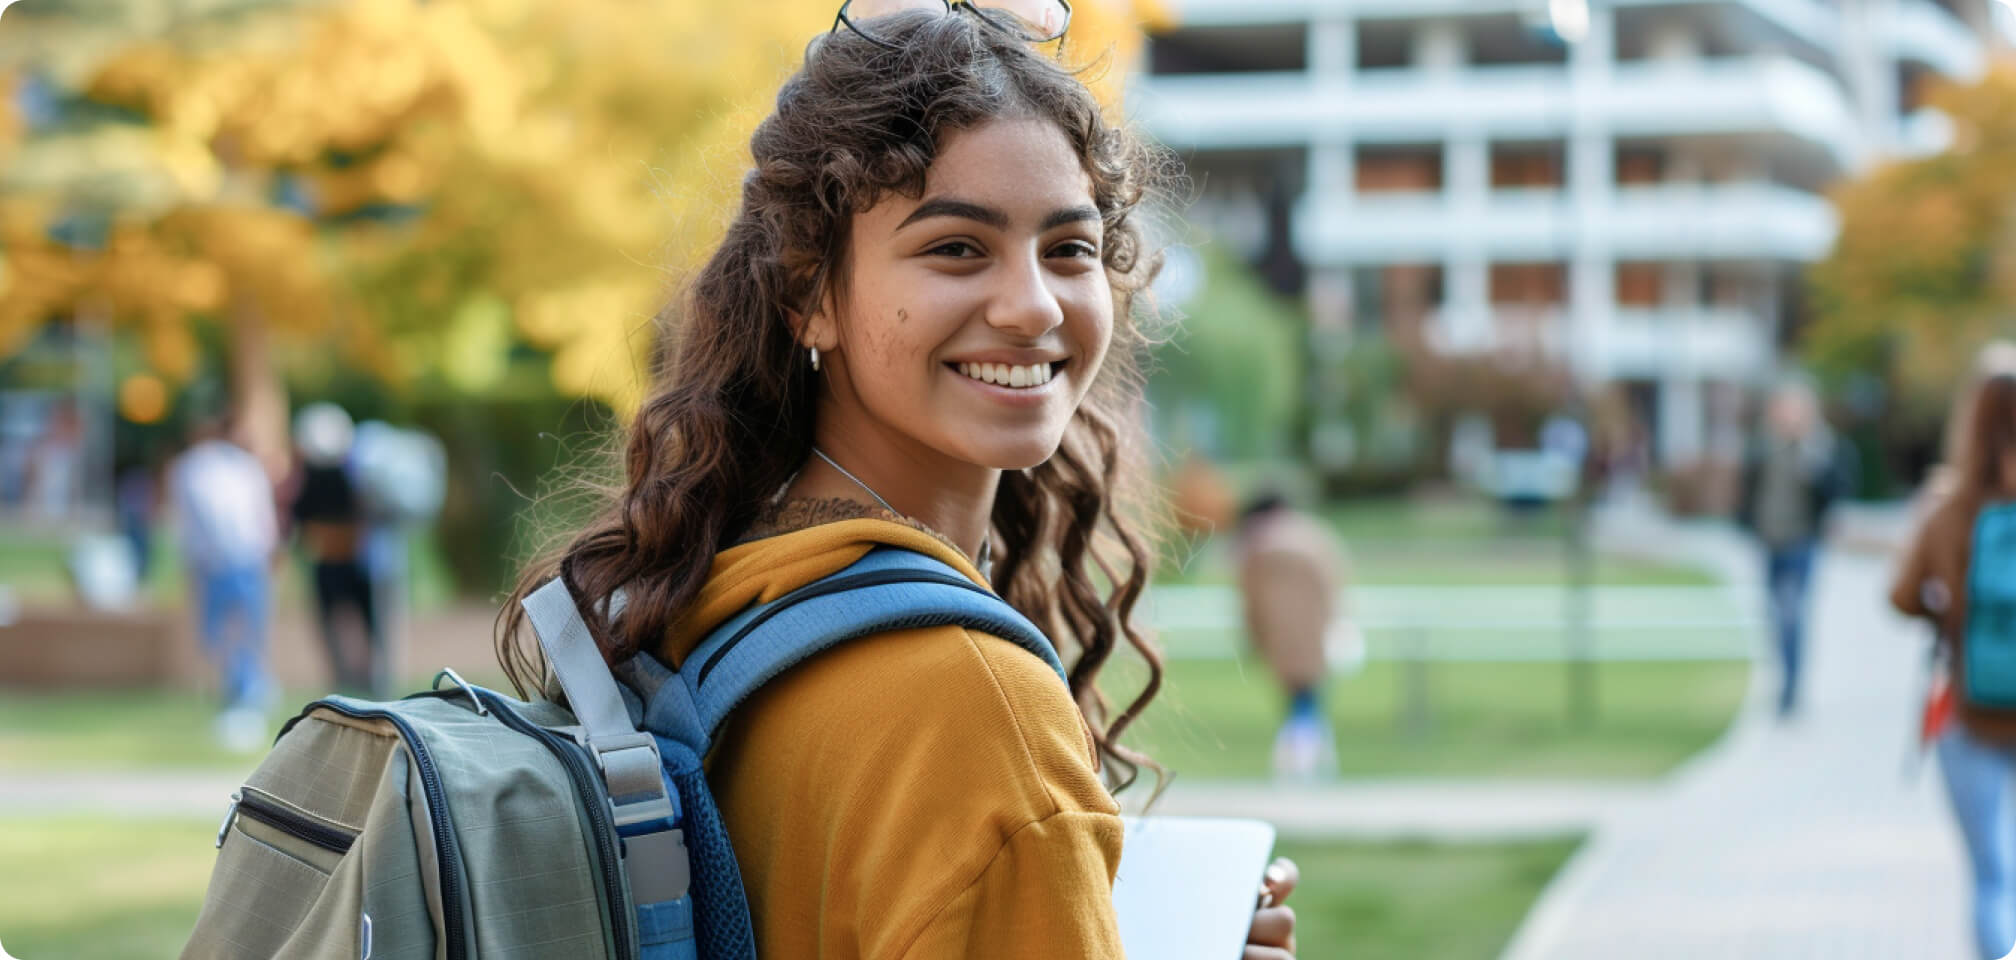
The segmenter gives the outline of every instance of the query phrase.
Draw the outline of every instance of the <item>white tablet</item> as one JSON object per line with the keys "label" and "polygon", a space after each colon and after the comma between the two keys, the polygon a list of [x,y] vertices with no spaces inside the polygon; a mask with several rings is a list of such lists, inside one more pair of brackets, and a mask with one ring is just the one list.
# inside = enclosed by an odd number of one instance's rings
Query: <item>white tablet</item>
{"label": "white tablet", "polygon": [[1125,840],[1112,894],[1126,956],[1159,960],[1237,960],[1241,957],[1276,834],[1272,825],[1258,820],[1152,816],[1141,818],[1124,816]]}

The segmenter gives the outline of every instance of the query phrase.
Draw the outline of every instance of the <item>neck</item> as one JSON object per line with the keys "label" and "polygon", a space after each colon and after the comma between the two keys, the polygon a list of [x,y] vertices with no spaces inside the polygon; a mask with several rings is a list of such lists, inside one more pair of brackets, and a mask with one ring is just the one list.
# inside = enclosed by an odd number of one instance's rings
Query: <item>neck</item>
{"label": "neck", "polygon": [[786,493],[788,497],[841,498],[880,508],[876,494],[897,512],[937,530],[971,558],[977,558],[988,529],[1001,471],[954,460],[914,442],[891,440],[877,432],[822,428],[815,430],[815,446],[858,480],[859,484],[815,455],[809,457]]}

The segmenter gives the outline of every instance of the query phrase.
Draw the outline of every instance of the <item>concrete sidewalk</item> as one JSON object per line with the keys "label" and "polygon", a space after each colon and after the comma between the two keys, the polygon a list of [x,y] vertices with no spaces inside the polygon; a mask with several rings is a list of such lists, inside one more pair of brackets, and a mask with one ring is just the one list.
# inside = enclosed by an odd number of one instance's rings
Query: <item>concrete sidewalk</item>
{"label": "concrete sidewalk", "polygon": [[[1889,613],[1884,599],[1890,567],[1885,556],[1836,550],[1825,555],[1816,573],[1804,709],[1791,723],[1779,724],[1772,708],[1776,671],[1759,669],[1747,709],[1727,738],[1674,776],[1661,796],[1632,812],[1608,820],[1548,888],[1503,956],[1507,960],[1711,958],[1723,960],[1969,957],[1967,871],[1932,762],[1911,764],[1927,632]],[[1743,562],[1705,533],[1689,545],[1729,565]]]}

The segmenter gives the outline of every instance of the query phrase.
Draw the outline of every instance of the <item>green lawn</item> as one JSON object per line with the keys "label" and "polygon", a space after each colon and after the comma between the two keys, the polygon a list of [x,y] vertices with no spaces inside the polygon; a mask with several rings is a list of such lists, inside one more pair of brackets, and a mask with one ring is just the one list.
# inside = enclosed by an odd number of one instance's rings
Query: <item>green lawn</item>
{"label": "green lawn", "polygon": [[1512,513],[1486,498],[1474,496],[1455,497],[1406,497],[1359,499],[1328,503],[1315,511],[1347,539],[1384,539],[1472,541],[1511,537],[1558,539],[1566,528],[1564,513],[1552,510],[1535,513]]}
{"label": "green lawn", "polygon": [[256,759],[231,754],[215,745],[210,726],[218,708],[210,699],[194,694],[162,691],[46,693],[10,691],[0,699],[0,768],[22,769],[249,768]]}
{"label": "green lawn", "polygon": [[214,858],[215,823],[189,820],[135,820],[70,817],[0,821],[0,939],[9,954],[27,960],[146,960],[175,957],[193,925]]}
{"label": "green lawn", "polygon": [[[1598,664],[1599,715],[1586,730],[1568,722],[1565,668],[1556,664],[1432,664],[1427,668],[1429,727],[1416,738],[1401,724],[1402,678],[1393,663],[1373,663],[1362,675],[1334,680],[1328,697],[1339,746],[1340,772],[1347,776],[1642,777],[1662,774],[1714,740],[1733,717],[1748,680],[1744,663],[1631,663]],[[0,769],[153,768],[242,769],[254,760],[218,749],[209,732],[215,706],[198,694],[153,691],[46,694],[14,692],[0,698]],[[1264,777],[1281,704],[1265,669],[1250,660],[1178,660],[1168,665],[1163,691],[1129,738],[1184,778]],[[1138,681],[1139,671],[1115,666],[1107,688],[1118,697]],[[315,695],[304,691],[287,695],[273,714],[275,726]],[[500,677],[482,676],[473,681],[505,690]]]}
{"label": "green lawn", "polygon": [[[1353,585],[1519,586],[1563,584],[1572,579],[1560,515],[1511,516],[1483,499],[1427,500],[1390,499],[1345,502],[1326,506],[1317,512],[1337,533],[1350,558]],[[1693,567],[1622,556],[1592,556],[1589,581],[1600,586],[1710,586],[1718,582],[1712,573]],[[1157,579],[1175,583],[1231,583],[1235,578],[1231,565],[1229,535],[1192,541],[1172,540]]]}
{"label": "green lawn", "polygon": [[[175,956],[194,921],[213,860],[214,823],[185,820],[103,820],[72,817],[0,821],[0,906],[0,943],[22,960],[129,960]],[[1297,907],[1301,956],[1315,960],[1421,960],[1489,960],[1497,955],[1538,893],[1575,846],[1571,840],[1482,846],[1287,840],[1278,849],[1301,865],[1303,880],[1291,903]]]}
{"label": "green lawn", "polygon": [[[70,540],[59,535],[40,533],[0,538],[0,583],[28,602],[69,602],[73,593],[67,562]],[[417,611],[440,609],[453,602],[453,582],[430,532],[414,537],[410,551],[412,603]],[[148,601],[165,606],[181,606],[189,599],[180,557],[171,534],[165,527],[152,540],[149,577],[141,592]],[[308,583],[307,565],[296,553],[284,567],[276,587],[276,602],[281,606],[305,604],[312,588]]]}
{"label": "green lawn", "polygon": [[[1340,772],[1347,776],[1640,777],[1663,773],[1713,741],[1733,717],[1748,681],[1746,664],[1634,662],[1597,665],[1598,717],[1586,730],[1568,722],[1565,669],[1557,664],[1431,664],[1427,669],[1429,727],[1415,737],[1401,724],[1402,676],[1394,663],[1373,663],[1359,676],[1335,679],[1328,694],[1339,747]],[[209,732],[215,706],[202,696],[179,691],[48,693],[11,692],[0,700],[0,770],[97,767],[241,769],[252,761],[216,747]],[[1271,680],[1258,663],[1242,660],[1178,660],[1168,664],[1164,689],[1129,738],[1184,777],[1264,777],[1281,706]],[[1116,665],[1106,686],[1116,697],[1134,689],[1139,670]],[[273,715],[276,726],[315,695],[303,690],[284,697]],[[504,689],[501,677],[482,676],[471,680]]]}
{"label": "green lawn", "polygon": [[[0,769],[153,769],[194,768],[234,770],[249,769],[259,758],[234,754],[217,746],[211,730],[217,707],[214,701],[200,694],[177,691],[108,691],[49,693],[9,690],[0,696]],[[270,715],[273,730],[322,692],[303,690],[284,693]],[[499,676],[470,671],[470,681],[508,692],[510,686]],[[403,690],[423,690],[430,677],[411,677]]]}
{"label": "green lawn", "polygon": [[[1559,541],[1533,538],[1502,538],[1468,541],[1346,539],[1351,585],[1505,586],[1547,586],[1565,584],[1572,580],[1563,545]],[[1712,586],[1720,582],[1711,573],[1695,568],[1628,557],[1599,555],[1592,558],[1588,582],[1600,586]],[[1173,555],[1156,574],[1159,582],[1185,584],[1231,584],[1236,578],[1229,556],[1229,539],[1215,538],[1186,547],[1179,542],[1171,545]]]}
{"label": "green lawn", "polygon": [[1580,842],[1572,839],[1510,844],[1433,844],[1414,842],[1352,842],[1283,839],[1276,851],[1297,861],[1303,881],[1289,902],[1297,910],[1299,956],[1308,960],[1492,960],[1499,956],[1537,896]]}
{"label": "green lawn", "polygon": [[[1340,773],[1345,776],[1548,777],[1638,778],[1661,775],[1714,741],[1731,722],[1747,688],[1748,666],[1739,662],[1634,662],[1598,664],[1595,669],[1598,710],[1594,723],[1580,728],[1569,719],[1566,667],[1544,663],[1440,663],[1427,666],[1428,727],[1415,735],[1401,721],[1403,675],[1396,663],[1374,663],[1358,676],[1333,680],[1327,701],[1337,738]],[[1164,688],[1128,739],[1175,772],[1187,778],[1258,777],[1268,774],[1271,744],[1283,707],[1270,675],[1255,661],[1182,660],[1167,665]],[[1106,689],[1117,698],[1138,688],[1139,670],[1117,669]]]}

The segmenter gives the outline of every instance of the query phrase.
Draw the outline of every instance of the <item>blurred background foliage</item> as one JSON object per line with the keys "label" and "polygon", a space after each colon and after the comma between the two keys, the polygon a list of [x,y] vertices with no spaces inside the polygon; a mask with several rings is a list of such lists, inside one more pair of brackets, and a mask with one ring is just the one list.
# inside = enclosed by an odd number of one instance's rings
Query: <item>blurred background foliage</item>
{"label": "blurred background foliage", "polygon": [[1207,243],[1171,258],[1170,281],[1181,286],[1167,338],[1157,346],[1151,388],[1165,438],[1177,447],[1208,451],[1221,460],[1249,461],[1283,456],[1296,439],[1293,430],[1305,391],[1299,372],[1307,317],[1302,303],[1271,292],[1249,267],[1217,245]]}
{"label": "blurred background foliage", "polygon": [[1841,227],[1831,254],[1808,272],[1813,317],[1799,335],[1804,356],[1829,382],[1863,443],[1867,491],[1882,494],[1898,480],[1915,480],[1917,468],[1940,458],[1937,442],[1955,384],[1965,381],[1980,346],[1992,339],[2016,337],[2016,66],[2002,61],[1973,84],[1936,84],[1927,100],[1952,119],[1952,144],[1943,152],[1883,164],[1837,186],[1831,195]]}
{"label": "blurred background foliage", "polygon": [[[289,0],[25,0],[7,9],[0,31],[0,356],[14,385],[31,383],[36,364],[80,341],[110,346],[122,459],[146,461],[179,440],[181,417],[230,400],[276,475],[285,461],[287,411],[303,398],[335,399],[357,415],[420,424],[445,439],[455,472],[442,532],[454,567],[480,592],[494,587],[519,551],[513,517],[555,463],[595,450],[588,432],[620,420],[642,397],[662,345],[657,319],[726,225],[747,161],[746,140],[808,41],[832,23],[832,0],[784,0],[763,4],[389,0],[318,3]],[[1122,78],[1165,11],[1150,0],[1092,0],[1078,4],[1070,55],[1115,110]]]}

